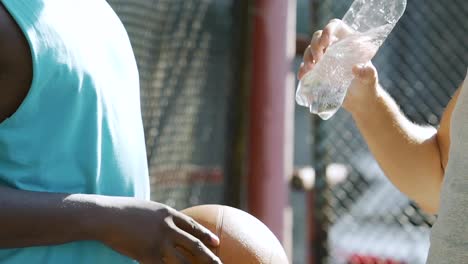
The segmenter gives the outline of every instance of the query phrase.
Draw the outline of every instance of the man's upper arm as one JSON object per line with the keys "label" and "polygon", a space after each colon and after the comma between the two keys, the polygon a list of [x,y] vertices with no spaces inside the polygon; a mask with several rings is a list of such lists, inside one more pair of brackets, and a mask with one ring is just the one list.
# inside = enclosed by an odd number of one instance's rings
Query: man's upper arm
{"label": "man's upper arm", "polygon": [[451,119],[453,111],[458,100],[459,95],[461,90],[461,87],[457,89],[457,90],[447,106],[442,116],[440,124],[438,129],[437,136],[437,140],[441,157],[441,164],[444,171],[448,162],[450,146],[450,135]]}

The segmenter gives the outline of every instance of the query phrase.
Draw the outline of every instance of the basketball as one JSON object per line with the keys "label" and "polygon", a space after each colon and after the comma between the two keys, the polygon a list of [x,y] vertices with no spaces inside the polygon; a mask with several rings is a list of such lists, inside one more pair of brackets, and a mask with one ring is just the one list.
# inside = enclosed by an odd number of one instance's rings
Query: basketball
{"label": "basketball", "polygon": [[241,210],[226,206],[218,205],[203,205],[189,208],[181,211],[191,217],[196,221],[207,228],[219,237],[220,241],[220,247],[211,250],[221,259],[224,264],[288,264],[288,259],[284,250],[280,243],[273,233],[260,221],[253,216]]}

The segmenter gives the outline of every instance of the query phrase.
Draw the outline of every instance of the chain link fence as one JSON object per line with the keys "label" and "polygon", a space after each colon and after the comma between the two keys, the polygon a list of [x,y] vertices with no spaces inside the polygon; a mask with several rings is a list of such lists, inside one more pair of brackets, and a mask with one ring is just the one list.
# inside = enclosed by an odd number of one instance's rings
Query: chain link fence
{"label": "chain link fence", "polygon": [[[108,0],[122,20],[129,34],[136,56],[140,72],[142,106],[152,189],[152,199],[180,209],[203,203],[227,203],[227,192],[241,192],[232,188],[236,177],[232,177],[235,166],[231,162],[239,149],[233,132],[243,125],[238,116],[243,103],[238,91],[241,51],[240,42],[243,18],[238,10],[238,0]],[[312,152],[311,160],[318,176],[315,186],[316,243],[313,249],[319,263],[378,263],[377,259],[391,259],[397,262],[412,264],[424,263],[429,245],[429,230],[435,218],[424,214],[417,206],[400,193],[388,182],[369,152],[348,114],[341,110],[331,120],[323,122],[313,117],[312,132],[307,138],[307,144]],[[417,123],[437,125],[444,108],[465,74],[468,60],[468,22],[468,2],[464,0],[409,0],[407,11],[374,60],[382,85],[395,99],[409,118]],[[312,0],[311,16],[314,23],[311,32],[322,28],[330,19],[343,16],[352,0]],[[346,180],[333,185],[326,181],[327,174],[333,174],[333,164],[342,164],[346,169]],[[307,221],[302,214],[301,221]],[[296,118],[302,122],[304,117]]]}
{"label": "chain link fence", "polygon": [[236,98],[234,91],[239,88],[236,75],[240,52],[238,48],[241,19],[236,12],[238,7],[234,0],[108,0],[121,19],[129,34],[138,64],[140,74],[142,110],[151,182],[151,199],[179,209],[203,203],[226,203],[225,194],[227,176],[225,163],[229,159],[232,139],[231,126],[237,125],[233,120],[231,109],[235,108]]}
{"label": "chain link fence", "polygon": [[[317,173],[315,192],[316,242],[311,250],[316,251],[316,263],[396,263],[425,264],[429,243],[430,228],[436,218],[425,214],[411,201],[397,190],[387,179],[368,150],[366,145],[349,114],[340,110],[330,121],[321,121],[313,116],[313,163]],[[410,120],[420,124],[437,125],[445,107],[465,76],[468,62],[468,1],[464,0],[441,1],[437,0],[409,0],[406,12],[373,61],[378,70],[381,84],[393,97]],[[352,0],[313,0],[311,17],[314,22],[311,32],[322,29],[330,19],[342,17],[351,4]],[[327,179],[335,173],[331,164],[340,164],[346,168],[346,180],[331,185]]]}

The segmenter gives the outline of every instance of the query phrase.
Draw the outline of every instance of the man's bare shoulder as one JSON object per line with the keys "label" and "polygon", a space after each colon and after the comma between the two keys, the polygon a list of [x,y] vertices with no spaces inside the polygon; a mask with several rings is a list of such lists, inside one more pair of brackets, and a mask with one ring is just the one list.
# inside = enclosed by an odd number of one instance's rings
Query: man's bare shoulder
{"label": "man's bare shoulder", "polygon": [[0,91],[0,122],[12,115],[22,102],[29,90],[32,79],[32,62],[29,45],[21,30],[15,21],[2,4],[0,4]]}

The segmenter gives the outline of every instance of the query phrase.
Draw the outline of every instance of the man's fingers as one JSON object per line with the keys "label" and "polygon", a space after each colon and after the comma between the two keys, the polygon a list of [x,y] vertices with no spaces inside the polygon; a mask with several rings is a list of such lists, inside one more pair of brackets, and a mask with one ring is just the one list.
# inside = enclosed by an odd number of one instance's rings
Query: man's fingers
{"label": "man's fingers", "polygon": [[308,71],[312,70],[316,63],[321,60],[324,54],[328,47],[340,39],[351,33],[352,31],[344,22],[338,19],[332,19],[329,23],[323,30],[319,30],[314,33],[310,44],[307,48],[304,53],[303,60],[304,62],[301,66],[298,72],[298,79],[301,80]]}
{"label": "man's fingers", "polygon": [[298,76],[297,76],[299,80],[303,80],[302,79],[306,73],[307,73],[313,69],[315,65],[308,63],[310,64],[301,63],[301,65],[298,71]]}
{"label": "man's fingers", "polygon": [[183,230],[188,233],[200,240],[207,245],[215,247],[219,245],[219,238],[209,230],[195,221],[190,217],[184,214],[178,212],[178,213],[174,215],[173,220],[176,225]]}
{"label": "man's fingers", "polygon": [[326,51],[326,49],[337,41],[344,38],[349,35],[353,33],[353,29],[351,28],[341,20],[339,19],[334,19],[329,22],[329,23],[323,30],[322,35],[320,41],[320,46],[324,48]]}
{"label": "man's fingers", "polygon": [[167,252],[167,257],[164,257],[163,259],[163,263],[166,264],[190,264],[190,262],[185,255],[180,252],[180,250],[184,250],[179,248],[172,246],[174,245],[168,245]]}
{"label": "man's fingers", "polygon": [[297,76],[299,80],[302,79],[305,74],[313,68],[316,62],[312,54],[312,48],[310,44],[306,49],[303,56],[303,62],[300,67]]}
{"label": "man's fingers", "polygon": [[354,31],[353,29],[341,20],[339,19],[332,19],[329,23],[324,29],[324,33],[323,33],[325,37],[323,40],[326,44],[330,45],[334,43],[334,42],[347,36],[353,33]]}
{"label": "man's fingers", "polygon": [[311,49],[311,45],[309,45],[306,49],[303,56],[303,60],[305,64],[314,63],[315,63],[315,62]]}
{"label": "man's fingers", "polygon": [[323,31],[321,30],[317,31],[316,31],[313,36],[310,45],[310,51],[312,55],[315,62],[317,62],[322,58],[324,51],[325,47],[321,45],[321,40],[323,35]]}
{"label": "man's fingers", "polygon": [[377,80],[377,72],[374,66],[370,63],[365,63],[367,64],[360,64],[353,66],[352,70],[355,77],[361,81],[368,83],[375,83]]}
{"label": "man's fingers", "polygon": [[173,234],[174,241],[175,245],[185,250],[192,255],[196,263],[204,263],[217,264],[221,264],[221,262],[217,256],[215,256],[213,252],[204,245],[201,241],[190,234],[181,229],[175,228],[175,232]]}
{"label": "man's fingers", "polygon": [[[177,264],[190,264],[190,262],[177,248],[173,248],[172,251],[172,253],[175,258]],[[170,262],[166,264],[171,264]]]}
{"label": "man's fingers", "polygon": [[305,64],[303,63],[301,63],[301,65],[298,71],[298,72],[297,76],[298,80],[302,80],[302,79],[306,72],[305,69]]}
{"label": "man's fingers", "polygon": [[319,42],[319,46],[325,49],[331,45],[333,43],[331,42],[336,40],[335,33],[337,25],[337,23],[335,22],[330,22],[323,30],[322,35]]}

